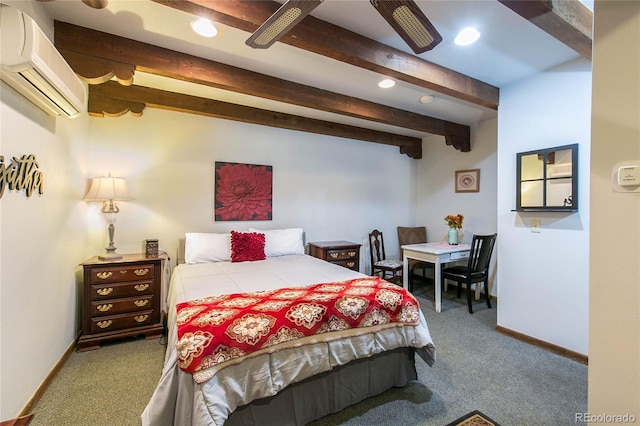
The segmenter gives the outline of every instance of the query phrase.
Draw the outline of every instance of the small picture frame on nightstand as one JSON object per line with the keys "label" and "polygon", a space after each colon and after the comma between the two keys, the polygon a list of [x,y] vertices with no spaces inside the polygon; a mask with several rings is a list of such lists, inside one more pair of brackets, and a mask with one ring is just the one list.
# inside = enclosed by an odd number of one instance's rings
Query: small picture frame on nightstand
{"label": "small picture frame on nightstand", "polygon": [[159,248],[158,239],[149,239],[145,240],[145,255],[148,257],[157,257],[159,253]]}

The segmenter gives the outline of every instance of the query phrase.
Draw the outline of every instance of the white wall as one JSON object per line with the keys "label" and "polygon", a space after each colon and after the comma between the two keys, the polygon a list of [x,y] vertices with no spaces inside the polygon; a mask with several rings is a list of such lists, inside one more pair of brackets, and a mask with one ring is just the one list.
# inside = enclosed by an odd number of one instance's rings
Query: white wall
{"label": "white wall", "polygon": [[[0,420],[5,420],[16,416],[73,342],[79,327],[77,320],[77,293],[76,274],[78,261],[82,259],[86,237],[86,227],[77,225],[85,222],[86,206],[78,202],[84,190],[85,161],[89,119],[82,116],[72,120],[48,116],[5,84],[0,82],[0,153],[8,164],[12,157],[34,154],[44,177],[44,193],[27,197],[23,191],[5,190],[0,203]],[[43,18],[39,2],[3,1],[21,9],[36,19],[45,33],[52,39],[53,23]]]}
{"label": "white wall", "polygon": [[5,189],[0,204],[0,353],[0,420],[15,417],[74,340],[78,328],[76,320],[77,306],[76,268],[84,253],[86,207],[79,202],[84,190],[84,162],[88,119],[83,117],[72,120],[48,116],[2,83],[0,110],[0,152],[7,165],[12,157],[34,154],[44,177],[43,195],[35,193],[28,198],[23,191]]}
{"label": "white wall", "polygon": [[[498,325],[583,354],[588,354],[589,240],[589,177],[591,93],[591,64],[586,60],[578,59],[554,69],[501,89],[498,129],[498,224],[499,292]],[[516,153],[564,145],[579,143],[579,213],[517,213],[512,211],[515,207]],[[530,225],[533,218],[541,219],[541,233],[531,233]]]}
{"label": "white wall", "polygon": [[614,415],[632,414],[640,420],[640,193],[613,193],[610,178],[613,167],[617,162],[640,159],[640,2],[612,1],[596,1],[595,8],[591,166],[591,191],[590,314],[589,368],[588,410],[592,413]]}
{"label": "white wall", "polygon": [[[434,136],[423,140],[423,158],[418,161],[416,204],[416,226],[427,226],[427,238],[429,242],[444,241],[448,230],[444,217],[450,214],[461,214],[465,217],[462,230],[463,236],[462,241],[470,244],[473,234],[490,234],[496,232],[496,183],[497,157],[496,153],[497,137],[497,120],[493,119],[479,123],[471,129],[471,151],[464,153],[446,145],[443,137]],[[480,189],[478,193],[456,193],[454,184],[455,170],[480,169]],[[495,269],[497,254],[493,253],[490,282],[491,294],[496,294]],[[501,244],[498,236],[497,245]]]}
{"label": "white wall", "polygon": [[[127,178],[134,201],[119,203],[121,211],[116,224],[116,244],[120,253],[140,251],[144,238],[159,238],[161,248],[174,256],[178,239],[186,232],[221,232],[233,229],[299,227],[304,228],[306,241],[348,240],[363,244],[361,255],[361,271],[368,262],[368,233],[376,227],[384,232],[389,256],[398,256],[396,225],[411,223],[414,214],[416,161],[400,154],[397,147],[265,127],[147,108],[141,118],[126,116],[115,119],[91,119],[89,174],[96,177],[110,173]],[[221,161],[268,165],[273,166],[273,220],[253,222],[215,222],[213,216],[214,161]],[[106,244],[106,226],[97,205],[92,205],[87,255],[101,254]]]}

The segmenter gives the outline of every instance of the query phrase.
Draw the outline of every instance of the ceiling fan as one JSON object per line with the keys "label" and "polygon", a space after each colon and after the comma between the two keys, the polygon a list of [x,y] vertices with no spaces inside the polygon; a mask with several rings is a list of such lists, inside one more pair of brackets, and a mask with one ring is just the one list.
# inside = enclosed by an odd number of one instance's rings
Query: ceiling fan
{"label": "ceiling fan", "polygon": [[[371,4],[394,29],[416,54],[422,53],[432,49],[442,41],[442,37],[413,0],[370,0]],[[254,48],[261,48],[265,49],[269,47],[289,31],[324,1],[322,0],[288,0],[270,17],[258,28],[245,43]]]}
{"label": "ceiling fan", "polygon": [[[108,3],[108,0],[80,0],[86,5],[96,9],[101,9],[106,7]],[[51,0],[39,0],[37,1],[44,2],[53,1]]]}

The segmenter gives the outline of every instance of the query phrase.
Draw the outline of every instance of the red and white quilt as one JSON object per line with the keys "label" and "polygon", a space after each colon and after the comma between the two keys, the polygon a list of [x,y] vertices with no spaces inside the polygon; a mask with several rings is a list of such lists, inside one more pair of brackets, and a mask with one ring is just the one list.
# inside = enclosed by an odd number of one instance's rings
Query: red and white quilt
{"label": "red and white quilt", "polygon": [[376,277],[368,277],[342,281],[248,293],[228,294],[177,304],[178,340],[176,344],[178,355],[178,366],[185,372],[193,373],[194,380],[199,383],[205,382],[226,366],[236,364],[246,358],[273,352],[285,347],[297,347],[309,344],[332,341],[347,336],[357,336],[391,327],[416,326],[421,318],[417,300],[403,288]]}

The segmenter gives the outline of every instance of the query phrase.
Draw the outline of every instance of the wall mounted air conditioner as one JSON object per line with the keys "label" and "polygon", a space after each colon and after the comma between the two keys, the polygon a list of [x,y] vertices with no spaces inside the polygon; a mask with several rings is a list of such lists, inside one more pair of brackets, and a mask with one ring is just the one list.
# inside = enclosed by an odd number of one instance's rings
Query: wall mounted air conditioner
{"label": "wall mounted air conditioner", "polygon": [[87,97],[87,90],[85,85],[78,77],[38,26],[31,18],[19,10],[0,3],[0,78],[16,90],[50,115],[61,115],[69,117],[74,117],[86,111]]}

